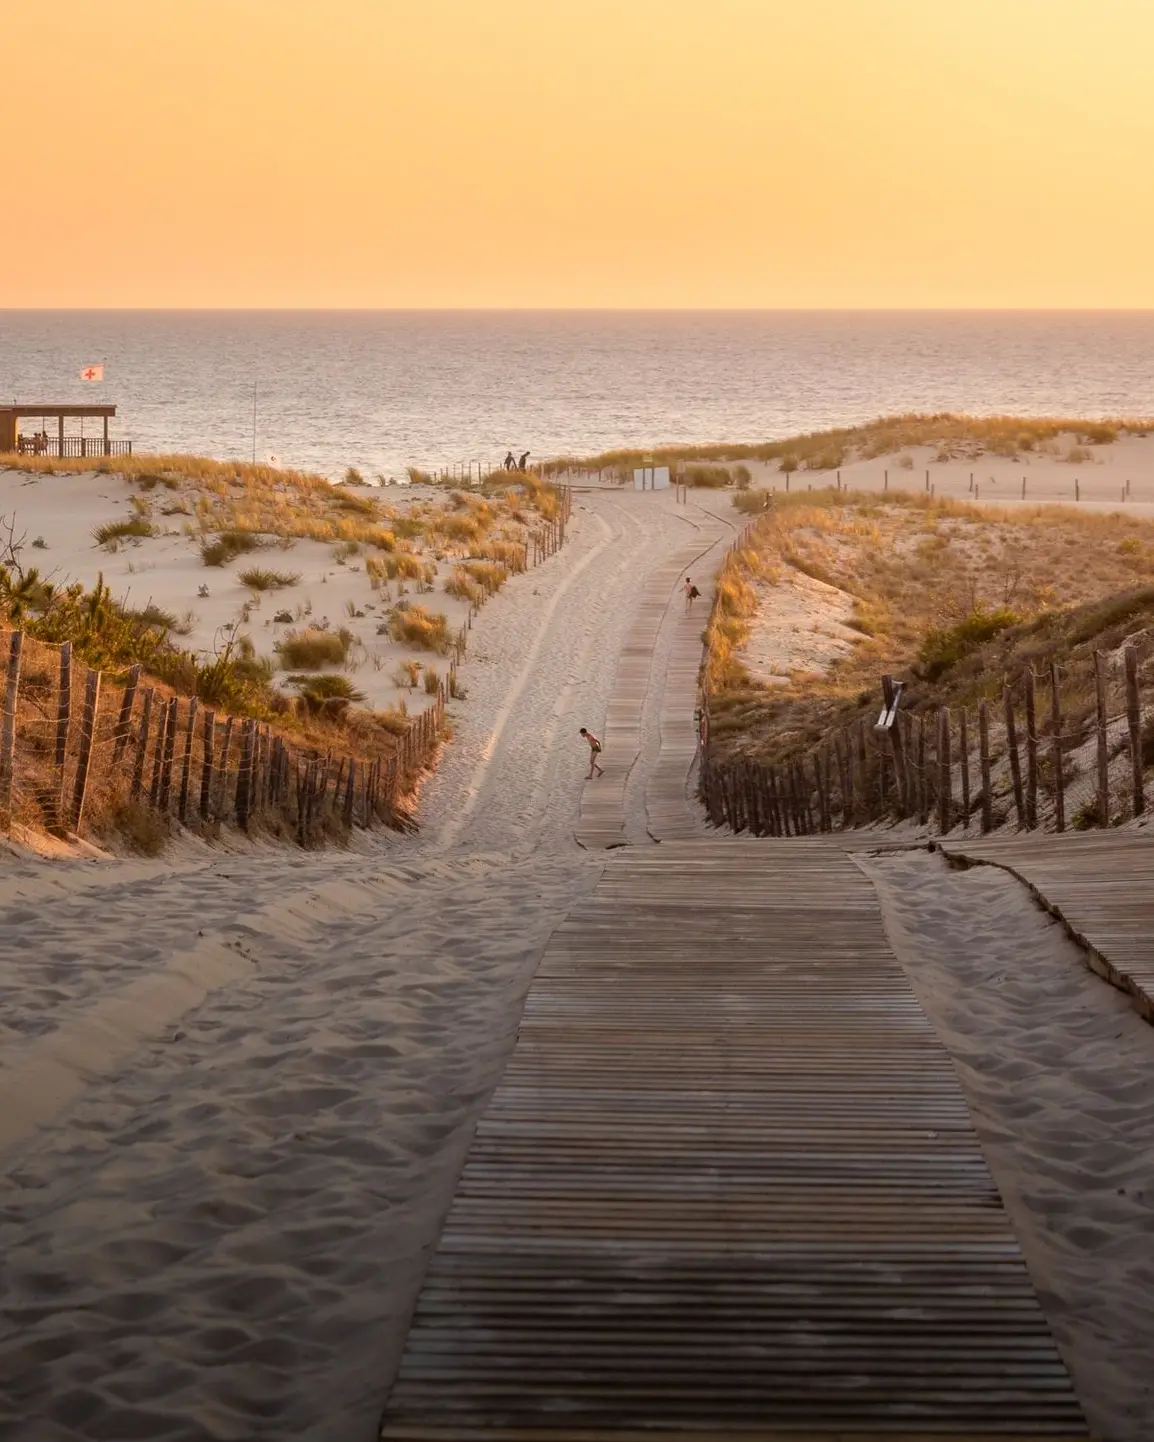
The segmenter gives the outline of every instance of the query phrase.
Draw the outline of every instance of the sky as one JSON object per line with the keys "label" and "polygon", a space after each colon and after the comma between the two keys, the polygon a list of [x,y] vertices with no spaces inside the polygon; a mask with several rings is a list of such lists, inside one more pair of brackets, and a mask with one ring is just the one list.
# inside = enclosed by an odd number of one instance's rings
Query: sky
{"label": "sky", "polygon": [[0,216],[0,307],[764,308],[1154,307],[1154,4],[1146,0],[168,0],[8,0],[0,110],[7,201]]}

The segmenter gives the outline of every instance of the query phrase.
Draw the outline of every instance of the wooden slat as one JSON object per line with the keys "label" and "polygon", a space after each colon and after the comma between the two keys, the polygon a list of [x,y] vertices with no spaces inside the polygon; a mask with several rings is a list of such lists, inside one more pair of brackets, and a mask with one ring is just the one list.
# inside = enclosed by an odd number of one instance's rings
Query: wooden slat
{"label": "wooden slat", "polygon": [[712,546],[725,527],[712,516],[706,516],[687,541],[653,571],[646,583],[633,623],[623,643],[602,737],[605,749],[600,759],[605,773],[586,782],[582,793],[579,822],[575,833],[578,843],[588,849],[610,849],[627,844],[624,817],[625,790],[640,748],[642,715],[649,690],[653,650],[669,606],[682,604],[678,587],[683,578]]}
{"label": "wooden slat", "polygon": [[389,1441],[647,1442],[678,1437],[868,1441],[1087,1437],[1084,1423],[968,1117],[952,1064],[920,1009],[888,945],[873,888],[838,844],[702,839],[614,853],[598,886],[557,928],[530,989],[515,1051],[478,1128],[420,1298],[382,1429]]}

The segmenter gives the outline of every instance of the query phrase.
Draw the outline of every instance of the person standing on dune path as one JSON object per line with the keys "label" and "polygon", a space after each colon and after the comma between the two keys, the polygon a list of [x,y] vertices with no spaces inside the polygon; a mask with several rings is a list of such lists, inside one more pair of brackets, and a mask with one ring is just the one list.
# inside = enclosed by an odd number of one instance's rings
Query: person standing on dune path
{"label": "person standing on dune path", "polygon": [[592,779],[595,773],[599,775],[603,775],[603,769],[596,760],[602,749],[601,741],[583,726],[580,730],[580,735],[586,740],[590,748],[590,768],[587,779]]}

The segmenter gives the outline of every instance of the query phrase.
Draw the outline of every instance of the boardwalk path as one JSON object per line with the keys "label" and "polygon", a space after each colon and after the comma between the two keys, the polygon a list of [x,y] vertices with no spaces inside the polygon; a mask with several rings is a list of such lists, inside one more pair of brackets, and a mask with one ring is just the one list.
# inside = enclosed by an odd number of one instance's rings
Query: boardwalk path
{"label": "boardwalk path", "polygon": [[[623,803],[635,722],[652,679],[648,660],[679,569],[671,564],[655,574],[619,671],[620,692],[607,735],[619,770],[587,786],[578,836],[584,846],[611,848],[600,883],[555,931],[534,978],[512,1060],[479,1126],[419,1302],[384,1423],[385,1439],[609,1442],[680,1435],[753,1439],[1030,1438],[1086,1437],[1085,1426],[980,1150],[950,1061],[914,998],[885,937],[874,889],[838,844],[697,839],[626,848]],[[699,825],[685,800],[686,715],[693,715],[693,655],[704,617],[679,615],[661,714],[663,751],[644,791],[650,835],[691,836]]]}

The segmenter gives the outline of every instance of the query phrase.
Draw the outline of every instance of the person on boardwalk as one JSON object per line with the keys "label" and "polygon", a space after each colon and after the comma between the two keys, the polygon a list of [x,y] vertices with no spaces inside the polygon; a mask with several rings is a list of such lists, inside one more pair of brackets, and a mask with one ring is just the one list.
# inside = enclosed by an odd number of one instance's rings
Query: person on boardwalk
{"label": "person on boardwalk", "polygon": [[601,742],[593,733],[583,726],[580,730],[580,735],[586,740],[590,748],[590,768],[587,779],[592,779],[595,773],[599,775],[603,775],[603,769],[599,764],[597,758],[602,750]]}
{"label": "person on boardwalk", "polygon": [[686,610],[689,611],[692,607],[693,601],[701,595],[698,589],[692,582],[690,577],[686,577],[684,585],[684,592],[686,600]]}

